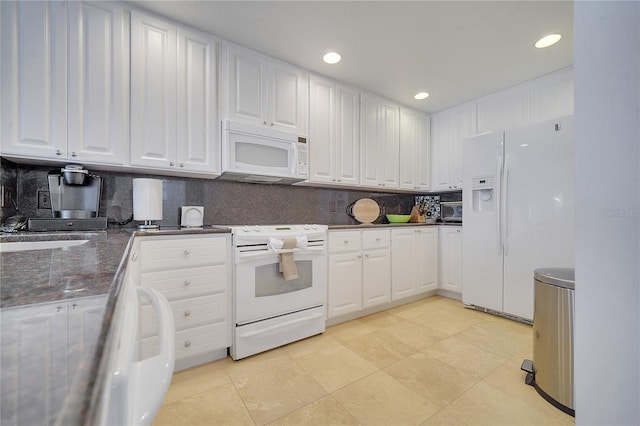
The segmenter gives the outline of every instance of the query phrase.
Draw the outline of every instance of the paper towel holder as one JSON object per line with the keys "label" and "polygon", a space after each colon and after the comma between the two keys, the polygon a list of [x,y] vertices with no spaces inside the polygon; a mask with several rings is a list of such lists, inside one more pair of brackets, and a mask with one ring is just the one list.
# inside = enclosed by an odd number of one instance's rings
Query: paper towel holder
{"label": "paper towel holder", "polygon": [[158,179],[136,178],[133,181],[133,206],[134,220],[144,222],[137,225],[138,230],[152,230],[159,229],[159,224],[154,224],[153,221],[162,220],[162,203],[163,181]]}

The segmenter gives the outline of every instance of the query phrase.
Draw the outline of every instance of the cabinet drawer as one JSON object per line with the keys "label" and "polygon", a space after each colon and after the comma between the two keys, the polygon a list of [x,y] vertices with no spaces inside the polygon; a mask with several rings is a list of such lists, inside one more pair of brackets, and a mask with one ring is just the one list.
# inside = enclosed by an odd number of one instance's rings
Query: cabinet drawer
{"label": "cabinet drawer", "polygon": [[329,253],[336,253],[361,250],[362,246],[362,237],[360,231],[340,231],[336,232],[329,232],[329,245],[328,247]]}
{"label": "cabinet drawer", "polygon": [[[212,295],[169,302],[173,313],[175,328],[177,331],[201,325],[224,321],[226,320],[228,312],[227,293]],[[141,335],[144,337],[153,336],[157,331],[157,318],[151,305],[147,304],[141,306]]]}
{"label": "cabinet drawer", "polygon": [[380,248],[385,248],[390,246],[390,231],[388,230],[363,231],[362,242],[363,250]]}
{"label": "cabinet drawer", "polygon": [[217,265],[211,266],[160,272],[148,272],[140,274],[140,285],[154,288],[162,292],[169,301],[220,292],[226,292],[228,288],[227,277],[227,265]]}
{"label": "cabinet drawer", "polygon": [[[176,360],[225,348],[230,346],[230,326],[228,322],[223,322],[215,324],[191,328],[184,330],[177,331],[175,344]],[[159,353],[159,338],[154,336],[141,339],[140,353],[142,360],[151,357]]]}
{"label": "cabinet drawer", "polygon": [[210,265],[227,262],[227,238],[193,238],[183,239],[177,238],[169,240],[154,238],[142,241],[140,245],[140,259],[142,271],[174,269],[195,266]]}

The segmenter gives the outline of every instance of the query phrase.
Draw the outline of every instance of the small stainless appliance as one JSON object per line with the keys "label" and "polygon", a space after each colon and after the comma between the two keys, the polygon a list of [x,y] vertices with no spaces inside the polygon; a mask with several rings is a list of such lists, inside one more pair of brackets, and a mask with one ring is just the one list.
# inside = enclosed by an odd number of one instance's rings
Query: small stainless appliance
{"label": "small stainless appliance", "polygon": [[80,165],[70,164],[61,169],[57,169],[48,173],[48,180],[49,192],[51,204],[52,218],[29,218],[29,230],[36,231],[77,230],[84,230],[107,229],[107,217],[98,217],[102,183],[102,179],[98,176],[89,172]]}
{"label": "small stainless appliance", "polygon": [[440,210],[441,220],[444,222],[462,222],[462,201],[453,201],[449,202],[440,202]]}

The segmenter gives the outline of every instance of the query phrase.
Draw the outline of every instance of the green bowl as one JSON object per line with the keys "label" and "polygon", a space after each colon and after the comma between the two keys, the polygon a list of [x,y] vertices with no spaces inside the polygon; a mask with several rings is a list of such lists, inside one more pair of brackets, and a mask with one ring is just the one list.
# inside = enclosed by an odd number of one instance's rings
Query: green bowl
{"label": "green bowl", "polygon": [[390,223],[405,223],[409,222],[411,215],[410,215],[409,215],[387,214],[386,217]]}

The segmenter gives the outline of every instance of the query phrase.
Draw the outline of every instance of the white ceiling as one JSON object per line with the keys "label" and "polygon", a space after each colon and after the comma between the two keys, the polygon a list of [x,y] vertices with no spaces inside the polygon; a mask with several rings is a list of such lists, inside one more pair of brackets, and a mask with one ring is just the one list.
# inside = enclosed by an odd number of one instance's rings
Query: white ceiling
{"label": "white ceiling", "polygon": [[[573,61],[573,3],[568,1],[251,1],[134,1],[130,3],[288,62],[427,112],[436,112],[571,65]],[[561,33],[563,37],[559,43],[547,49],[535,49],[532,43],[548,33]],[[329,49],[342,53],[343,59],[338,65],[326,65],[321,58]],[[425,101],[413,100],[414,93],[425,90],[432,94]]]}

